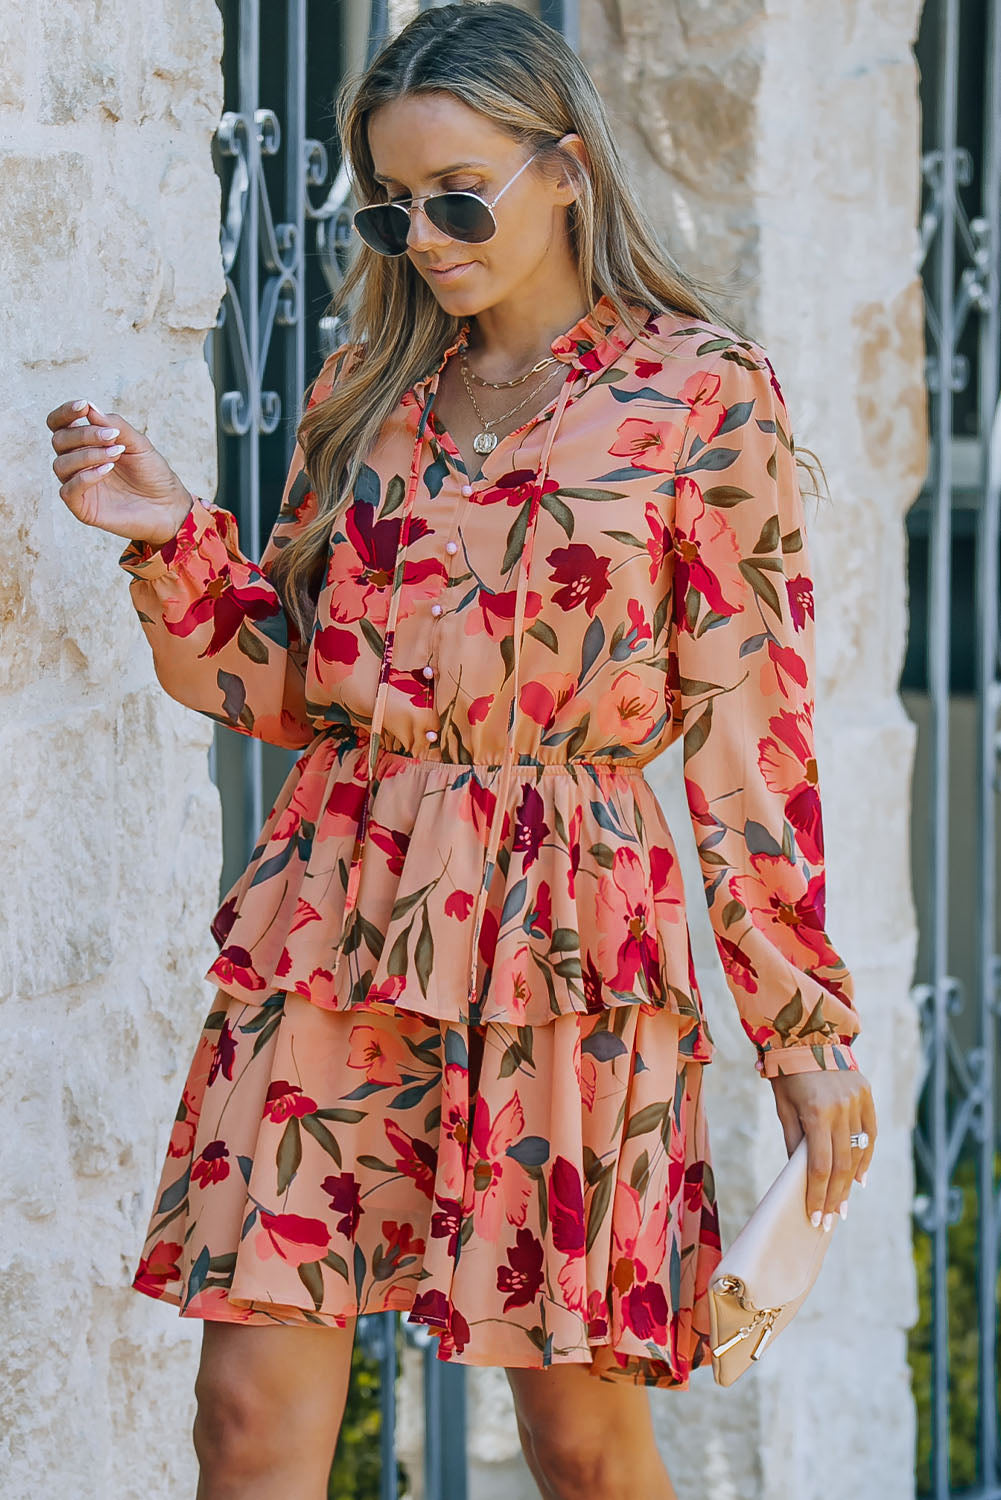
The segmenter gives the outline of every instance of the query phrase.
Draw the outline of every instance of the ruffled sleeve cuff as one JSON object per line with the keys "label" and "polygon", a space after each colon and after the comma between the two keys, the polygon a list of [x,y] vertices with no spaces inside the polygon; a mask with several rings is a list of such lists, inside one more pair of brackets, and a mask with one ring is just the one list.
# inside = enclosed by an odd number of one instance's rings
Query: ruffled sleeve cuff
{"label": "ruffled sleeve cuff", "polygon": [[799,1073],[819,1071],[859,1071],[859,1065],[848,1042],[839,1042],[827,1044],[798,1045],[760,1050],[755,1066],[761,1076],[768,1079]]}
{"label": "ruffled sleeve cuff", "polygon": [[197,550],[206,531],[217,530],[217,514],[218,508],[195,497],[191,509],[175,535],[159,547],[143,542],[130,541],[119,558],[119,565],[137,579],[153,581],[170,572],[175,572],[191,553]]}

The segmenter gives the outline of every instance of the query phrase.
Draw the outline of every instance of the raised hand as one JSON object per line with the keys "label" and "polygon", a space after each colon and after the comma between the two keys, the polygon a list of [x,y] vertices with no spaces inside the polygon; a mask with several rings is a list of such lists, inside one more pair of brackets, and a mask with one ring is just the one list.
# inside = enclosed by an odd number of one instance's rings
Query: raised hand
{"label": "raised hand", "polygon": [[46,418],[56,456],[52,466],[60,484],[59,495],[72,513],[82,523],[130,540],[160,546],[174,536],[191,508],[193,498],[147,438],[116,413],[107,416],[87,401],[76,401],[56,407]]}

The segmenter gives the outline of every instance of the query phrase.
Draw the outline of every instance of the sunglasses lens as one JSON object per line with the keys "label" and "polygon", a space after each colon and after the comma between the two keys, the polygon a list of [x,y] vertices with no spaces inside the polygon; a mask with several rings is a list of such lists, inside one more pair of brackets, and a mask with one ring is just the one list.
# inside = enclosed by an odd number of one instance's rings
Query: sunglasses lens
{"label": "sunglasses lens", "polygon": [[366,244],[378,254],[392,256],[402,255],[406,251],[410,225],[409,213],[399,205],[389,204],[378,204],[364,207],[354,212],[353,221],[359,234]]}
{"label": "sunglasses lens", "polygon": [[454,239],[469,243],[481,243],[491,238],[497,229],[490,209],[481,199],[471,194],[457,192],[451,193],[446,192],[429,198],[425,205],[425,211],[432,224],[443,233]]}

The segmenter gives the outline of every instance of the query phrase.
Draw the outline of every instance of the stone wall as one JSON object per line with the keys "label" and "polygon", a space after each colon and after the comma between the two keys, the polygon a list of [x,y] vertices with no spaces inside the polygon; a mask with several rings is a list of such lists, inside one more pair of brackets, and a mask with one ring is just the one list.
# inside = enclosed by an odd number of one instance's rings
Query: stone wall
{"label": "stone wall", "polygon": [[213,397],[201,346],[223,293],[218,251],[219,192],[208,149],[221,107],[221,23],[216,5],[165,0],[145,9],[110,0],[38,9],[0,2],[0,197],[5,213],[0,245],[0,425],[6,457],[0,476],[0,741],[2,810],[0,984],[0,1188],[4,1231],[0,1248],[1,1391],[0,1496],[17,1500],[44,1493],[82,1500],[174,1500],[194,1491],[194,1462],[187,1440],[198,1327],[128,1290],[183,1074],[211,991],[199,978],[213,951],[205,914],[212,911],[219,871],[219,802],[206,773],[210,725],[171,703],[156,684],[117,560],[123,543],[77,524],[59,499],[44,415],[61,401],[84,397],[145,427],[191,486],[213,492],[215,447]]}

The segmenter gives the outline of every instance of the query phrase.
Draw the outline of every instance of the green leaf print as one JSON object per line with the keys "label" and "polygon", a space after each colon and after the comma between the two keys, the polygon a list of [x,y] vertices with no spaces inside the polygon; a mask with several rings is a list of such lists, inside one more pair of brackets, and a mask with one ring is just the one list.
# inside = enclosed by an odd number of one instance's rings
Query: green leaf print
{"label": "green leaf print", "polygon": [[572,539],[575,525],[572,511],[558,497],[558,493],[547,493],[542,496],[540,503],[543,508],[549,512],[566,533],[568,539]]}
{"label": "green leaf print", "polygon": [[237,638],[237,648],[252,661],[258,664],[266,664],[269,659],[269,653],[266,645],[250,630],[244,621],[240,626]]}
{"label": "green leaf print", "polygon": [[[338,1166],[342,1165],[342,1157],[340,1148],[336,1139],[323,1123],[315,1115],[302,1117],[302,1126],[317,1142],[323,1150],[332,1157]],[[362,1113],[345,1111],[344,1113]]]}
{"label": "green leaf print", "polygon": [[630,1117],[626,1127],[625,1139],[629,1139],[655,1130],[659,1127],[668,1108],[667,1101],[653,1103],[646,1106]]}
{"label": "green leaf print", "polygon": [[321,1308],[323,1300],[323,1280],[319,1262],[301,1264],[297,1267],[298,1275],[304,1286],[309,1293],[317,1310]]}
{"label": "green leaf print", "polygon": [[772,1023],[775,1031],[785,1040],[793,1028],[799,1024],[803,1014],[803,1006],[801,992],[797,989],[792,998],[779,1010]]}
{"label": "green leaf print", "polygon": [[302,1157],[302,1148],[299,1121],[293,1114],[288,1120],[276,1152],[277,1180],[277,1190],[280,1195],[285,1193],[300,1166]]}
{"label": "green leaf print", "polygon": [[415,951],[415,966],[423,996],[427,998],[429,981],[433,963],[434,947],[426,906],[422,914],[422,925]]}
{"label": "green leaf print", "polygon": [[735,486],[719,486],[703,490],[703,501],[717,508],[731,508],[745,500],[753,498],[750,493]]}
{"label": "green leaf print", "polygon": [[611,1162],[603,1169],[591,1194],[587,1215],[586,1251],[590,1251],[608,1211],[614,1184],[615,1162]]}
{"label": "green leaf print", "polygon": [[508,532],[506,548],[501,565],[501,571],[506,574],[515,564],[523,554],[524,549],[531,503],[526,501],[516,516]]}

